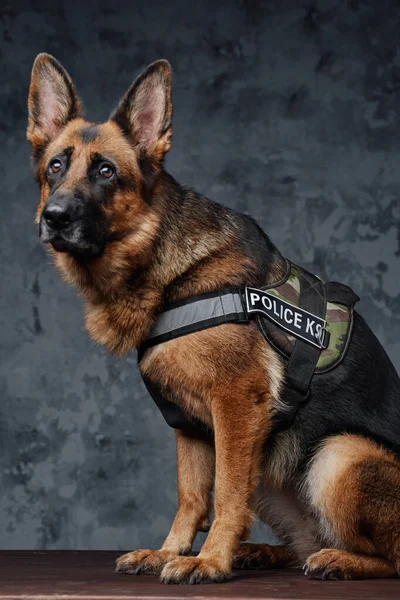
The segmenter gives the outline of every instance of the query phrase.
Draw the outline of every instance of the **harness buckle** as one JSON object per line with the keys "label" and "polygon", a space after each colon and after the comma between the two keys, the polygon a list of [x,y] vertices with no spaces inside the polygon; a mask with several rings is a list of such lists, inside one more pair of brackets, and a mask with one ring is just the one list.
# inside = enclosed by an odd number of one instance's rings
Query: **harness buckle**
{"label": "harness buckle", "polygon": [[246,304],[245,295],[243,291],[240,287],[236,287],[236,290],[238,294],[240,301],[243,313],[244,313],[244,322],[246,322],[250,321],[250,317],[247,308]]}
{"label": "harness buckle", "polygon": [[322,349],[327,349],[329,346],[330,337],[330,333],[327,329],[326,327],[321,327],[319,331],[318,330],[317,338],[319,342]]}

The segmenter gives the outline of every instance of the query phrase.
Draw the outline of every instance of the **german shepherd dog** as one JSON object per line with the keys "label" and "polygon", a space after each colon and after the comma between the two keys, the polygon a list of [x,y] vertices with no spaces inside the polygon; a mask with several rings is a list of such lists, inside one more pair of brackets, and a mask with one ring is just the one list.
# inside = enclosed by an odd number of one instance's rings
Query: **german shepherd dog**
{"label": "german shepherd dog", "polygon": [[[286,431],[274,432],[274,417],[285,405],[283,358],[265,341],[256,324],[223,324],[148,348],[140,362],[141,373],[187,414],[212,430],[211,439],[202,439],[176,429],[178,476],[178,510],[171,529],[160,550],[136,550],[117,559],[117,571],[134,574],[159,574],[163,583],[216,583],[228,578],[233,568],[269,568],[304,565],[305,574],[316,579],[351,579],[392,577],[400,573],[400,387],[398,377],[386,353],[361,317],[356,313],[351,341],[344,360],[333,370],[312,380],[311,396]],[[213,202],[176,182],[163,168],[163,159],[171,144],[171,68],[164,59],[150,65],[131,86],[108,121],[97,125],[83,119],[80,102],[68,73],[53,57],[41,53],[34,63],[30,87],[28,138],[32,146],[34,167],[41,191],[36,218],[41,241],[47,245],[63,278],[77,287],[84,299],[86,328],[93,340],[122,356],[144,342],[156,317],[166,303],[231,286],[263,287],[283,278],[286,261],[253,219]],[[255,514],[271,526],[285,544],[277,546],[246,543]],[[214,488],[214,518],[199,556],[189,555],[196,532],[207,529]]]}

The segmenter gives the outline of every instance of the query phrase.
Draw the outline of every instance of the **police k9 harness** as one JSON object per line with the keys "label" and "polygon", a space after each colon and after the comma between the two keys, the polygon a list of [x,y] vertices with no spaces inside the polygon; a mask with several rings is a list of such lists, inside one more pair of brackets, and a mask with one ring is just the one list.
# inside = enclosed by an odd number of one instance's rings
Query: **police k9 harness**
{"label": "police k9 harness", "polygon": [[[312,377],[334,368],[344,358],[351,336],[353,321],[353,306],[360,299],[348,286],[337,282],[326,282],[287,260],[287,266],[284,278],[275,284],[258,289],[251,287],[232,287],[219,291],[194,296],[177,302],[167,307],[157,318],[146,341],[139,347],[138,362],[146,349],[169,340],[222,324],[232,323],[245,325],[254,319],[265,338],[285,360],[285,387],[283,398],[289,409],[277,418],[276,427],[282,430],[290,425],[301,403],[309,397]],[[206,431],[203,424],[191,421],[175,403],[164,398],[161,392],[144,376],[146,387],[170,426],[179,429],[191,430],[194,434]]]}

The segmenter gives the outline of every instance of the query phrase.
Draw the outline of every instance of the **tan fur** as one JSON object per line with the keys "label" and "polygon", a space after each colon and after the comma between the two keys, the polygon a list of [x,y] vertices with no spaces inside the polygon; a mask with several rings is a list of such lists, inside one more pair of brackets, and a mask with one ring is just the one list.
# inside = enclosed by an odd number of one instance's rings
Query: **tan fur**
{"label": "tan fur", "polygon": [[[279,407],[279,396],[273,396],[273,392],[278,394],[282,378],[282,369],[274,354],[257,332],[255,324],[251,323],[245,330],[239,325],[221,325],[216,329],[212,328],[166,342],[146,351],[139,367],[143,375],[156,377],[166,396],[178,403],[185,412],[209,425],[213,426],[212,412],[213,408],[212,403],[222,385],[230,385],[247,370],[248,387],[251,394],[258,394],[257,402],[263,404],[270,419]],[[250,383],[250,369],[260,369],[264,374],[265,382],[255,373],[254,384]],[[188,361],[187,356],[197,356],[197,361]],[[241,348],[240,356],[234,350],[239,344]],[[268,374],[270,363],[274,368]],[[253,357],[257,357],[255,365]]]}
{"label": "tan fur", "polygon": [[352,478],[352,473],[357,466],[365,461],[380,463],[384,461],[397,462],[388,452],[373,442],[359,436],[351,435],[340,435],[327,440],[316,454],[313,460],[304,485],[304,490],[313,511],[318,515],[323,538],[330,545],[337,548],[344,547],[350,547],[357,551],[369,554],[374,554],[375,550],[373,543],[368,539],[358,534],[360,514],[359,508],[356,504],[359,496]]}
{"label": "tan fur", "polygon": [[[335,561],[335,578],[376,577],[388,576],[389,572],[393,574],[398,566],[398,554],[400,531],[400,496],[398,492],[400,485],[400,464],[392,454],[372,441],[356,435],[339,435],[328,439],[323,443],[313,459],[301,491],[301,496],[309,505],[319,524],[321,542],[330,547],[369,556],[385,556],[390,563],[390,570],[387,561],[369,561],[364,557],[357,559],[347,554],[334,553]],[[318,568],[311,559],[307,562],[310,573],[321,568],[322,561],[318,561]],[[340,575],[336,570],[342,565]],[[327,567],[326,577],[331,567]],[[326,553],[319,556],[327,557]]]}

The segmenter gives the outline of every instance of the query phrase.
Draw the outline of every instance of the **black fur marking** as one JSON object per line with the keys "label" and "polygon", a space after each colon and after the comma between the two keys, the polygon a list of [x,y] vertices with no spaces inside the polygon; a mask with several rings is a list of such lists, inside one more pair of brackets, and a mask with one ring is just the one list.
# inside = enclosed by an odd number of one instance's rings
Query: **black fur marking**
{"label": "black fur marking", "polygon": [[141,172],[142,176],[141,188],[142,196],[145,201],[150,206],[152,202],[152,191],[157,178],[159,172],[151,160],[146,157],[141,157],[138,161],[139,168]]}
{"label": "black fur marking", "polygon": [[[90,188],[89,194],[92,202],[96,204],[106,204],[112,201],[117,186],[119,181],[116,166],[108,159],[97,153],[91,153],[91,160],[87,172],[87,177],[89,182]],[[109,164],[115,171],[113,176],[108,180],[100,175],[100,168],[105,163]]]}
{"label": "black fur marking", "polygon": [[[32,146],[32,163],[34,168],[38,167],[37,166],[44,154],[44,152],[48,144],[48,142],[44,144],[39,145],[41,146],[34,145],[36,146]],[[37,175],[35,179],[39,180]]]}
{"label": "black fur marking", "polygon": [[98,126],[94,125],[93,125],[82,128],[79,133],[82,140],[85,144],[87,144],[94,141],[99,135],[99,130]]}
{"label": "black fur marking", "polygon": [[103,252],[108,237],[108,225],[98,197],[93,196],[92,191],[88,192],[77,185],[67,196],[58,192],[56,184],[46,203],[44,209],[45,210],[47,204],[53,202],[68,206],[73,218],[69,226],[56,234],[41,219],[41,225],[47,236],[49,241],[57,251],[68,252],[73,255],[79,262],[84,263]]}
{"label": "black fur marking", "polygon": [[[117,169],[111,160],[105,157],[98,153],[92,153],[90,159],[90,164],[88,168],[88,177],[92,184],[97,183],[101,186],[108,186],[115,181],[117,174]],[[114,169],[114,174],[112,178],[108,179],[101,177],[99,172],[102,165],[106,164],[109,165]]]}

